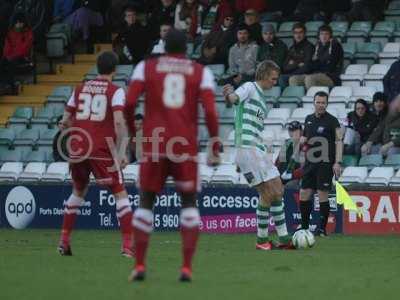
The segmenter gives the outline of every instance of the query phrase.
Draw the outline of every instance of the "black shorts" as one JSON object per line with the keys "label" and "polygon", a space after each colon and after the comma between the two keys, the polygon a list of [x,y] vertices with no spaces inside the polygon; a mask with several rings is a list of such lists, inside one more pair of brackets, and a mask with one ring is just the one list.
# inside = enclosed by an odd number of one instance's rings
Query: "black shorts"
{"label": "black shorts", "polygon": [[332,187],[332,179],[334,174],[333,169],[333,164],[329,163],[325,163],[311,164],[306,163],[304,167],[304,173],[301,182],[301,189],[309,189],[325,191],[330,191]]}

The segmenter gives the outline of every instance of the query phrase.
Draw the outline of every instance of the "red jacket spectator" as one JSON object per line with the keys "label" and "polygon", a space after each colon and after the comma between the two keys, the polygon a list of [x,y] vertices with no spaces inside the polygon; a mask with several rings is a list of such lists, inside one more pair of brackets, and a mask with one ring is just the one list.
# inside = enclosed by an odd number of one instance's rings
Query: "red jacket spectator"
{"label": "red jacket spectator", "polygon": [[220,0],[219,6],[217,11],[217,15],[216,24],[215,22],[214,30],[219,29],[221,25],[223,25],[225,17],[229,17],[234,15],[234,11],[235,9],[229,0]]}
{"label": "red jacket spectator", "polygon": [[239,13],[243,14],[246,11],[250,9],[254,9],[259,13],[261,13],[265,11],[267,6],[266,5],[266,0],[236,0],[236,9]]}
{"label": "red jacket spectator", "polygon": [[6,38],[3,54],[3,57],[10,61],[21,58],[29,58],[33,43],[33,34],[31,28],[25,28],[21,31],[17,31],[13,28],[8,31]]}

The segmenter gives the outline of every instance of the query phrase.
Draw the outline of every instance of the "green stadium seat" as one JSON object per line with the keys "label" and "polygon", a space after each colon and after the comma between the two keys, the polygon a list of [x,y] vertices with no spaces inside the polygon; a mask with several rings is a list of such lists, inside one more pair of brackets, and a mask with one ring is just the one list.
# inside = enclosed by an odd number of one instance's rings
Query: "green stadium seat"
{"label": "green stadium seat", "polygon": [[22,123],[27,124],[29,121],[33,116],[33,111],[32,107],[24,107],[20,106],[22,107],[17,107],[12,116],[9,120],[9,123]]}
{"label": "green stadium seat", "polygon": [[9,128],[0,128],[0,145],[8,147],[12,144],[15,138],[15,133],[13,129]]}
{"label": "green stadium seat", "polygon": [[1,153],[0,154],[0,161],[3,162],[18,162],[22,161],[23,153],[21,150],[22,149],[15,148],[17,149],[8,150]]}
{"label": "green stadium seat", "polygon": [[372,154],[370,155],[362,156],[359,162],[359,166],[363,166],[368,168],[370,170],[375,167],[379,167],[383,165],[383,159],[382,155],[378,154]]}
{"label": "green stadium seat", "polygon": [[357,51],[357,44],[355,43],[350,42],[348,43],[343,43],[342,46],[342,48],[343,46],[345,65],[347,61],[347,65],[352,63],[355,55]]}
{"label": "green stadium seat", "polygon": [[71,96],[73,91],[73,87],[71,86],[57,86],[53,91],[51,95],[51,96],[56,97],[61,97],[67,100]]}
{"label": "green stadium seat", "polygon": [[281,108],[285,108],[285,107],[289,108],[294,109],[301,106],[302,101],[302,97],[306,96],[305,95],[305,90],[303,86],[290,86],[285,88],[285,89],[282,93],[281,97],[278,98],[278,106]]}
{"label": "green stadium seat", "polygon": [[293,42],[293,36],[292,31],[293,25],[297,22],[284,22],[280,24],[279,30],[276,34],[276,36],[282,40],[289,48]]}
{"label": "green stadium seat", "polygon": [[45,162],[46,160],[46,152],[42,150],[43,151],[32,151],[28,153],[24,156],[23,161],[24,162],[28,163],[29,162]]}
{"label": "green stadium seat", "polygon": [[356,166],[358,165],[358,160],[357,156],[351,155],[344,155],[343,158],[343,167]]}
{"label": "green stadium seat", "polygon": [[329,24],[332,29],[334,37],[335,37],[342,41],[346,34],[349,28],[349,23],[345,21],[334,21]]}
{"label": "green stadium seat", "polygon": [[324,22],[320,21],[310,21],[305,24],[307,30],[306,33],[307,37],[315,37],[318,35],[319,29],[323,24],[324,26]]}
{"label": "green stadium seat", "polygon": [[45,140],[50,141],[48,140],[53,141],[54,138],[57,133],[58,133],[59,129],[57,128],[52,128],[54,129],[49,129],[46,131],[40,133],[40,141]]}
{"label": "green stadium seat", "polygon": [[377,22],[374,28],[370,33],[370,41],[372,42],[376,42],[380,43],[383,48],[386,43],[388,43],[390,39],[391,39],[396,28],[396,24],[393,22],[387,21]]}
{"label": "green stadium seat", "polygon": [[380,43],[362,43],[357,45],[357,51],[354,57],[356,64],[366,64],[369,66],[374,65],[372,64],[378,63],[379,57],[379,53],[381,52],[382,48]]}
{"label": "green stadium seat", "polygon": [[281,88],[278,86],[274,86],[273,88],[268,90],[264,92],[264,94],[266,97],[265,102],[267,105],[268,109],[269,109],[275,106],[279,97],[281,96]]}
{"label": "green stadium seat", "polygon": [[393,1],[389,3],[388,8],[384,13],[385,17],[385,20],[391,21],[392,20],[398,20],[400,17],[400,1]]}
{"label": "green stadium seat", "polygon": [[366,21],[357,21],[351,24],[350,30],[346,33],[346,38],[347,42],[365,42],[368,37],[369,34],[372,29],[372,22]]}
{"label": "green stadium seat", "polygon": [[39,138],[39,131],[35,129],[28,129],[24,130],[17,135],[14,141],[14,145],[34,145],[34,144]]}
{"label": "green stadium seat", "polygon": [[225,72],[225,66],[222,64],[210,64],[212,65],[207,65],[207,66],[212,72],[216,80],[220,79],[224,74]]}
{"label": "green stadium seat", "polygon": [[384,163],[384,166],[391,167],[393,167],[395,169],[400,169],[400,154],[394,154],[387,157]]}
{"label": "green stadium seat", "polygon": [[266,21],[268,22],[260,22],[261,26],[263,27],[267,25],[270,25],[274,27],[276,33],[277,31],[278,33],[278,23],[276,22],[272,22]]}

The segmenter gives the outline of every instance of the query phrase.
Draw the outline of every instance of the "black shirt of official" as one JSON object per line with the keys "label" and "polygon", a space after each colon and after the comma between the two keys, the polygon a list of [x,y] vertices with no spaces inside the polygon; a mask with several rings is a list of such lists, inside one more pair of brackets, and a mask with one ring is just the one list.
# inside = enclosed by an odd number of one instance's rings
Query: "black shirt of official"
{"label": "black shirt of official", "polygon": [[[323,115],[317,117],[315,113],[307,116],[305,120],[305,124],[304,135],[307,139],[308,148],[308,152],[306,156],[306,163],[318,163],[322,162],[329,163],[333,164],[335,162],[336,148],[336,129],[341,127],[336,117],[333,116],[326,111]],[[322,157],[322,153],[327,151],[315,151],[311,149],[318,147],[321,147],[321,142],[312,140],[317,137],[320,138],[325,138],[327,142],[328,146],[328,157]],[[311,156],[309,151],[313,151]]]}

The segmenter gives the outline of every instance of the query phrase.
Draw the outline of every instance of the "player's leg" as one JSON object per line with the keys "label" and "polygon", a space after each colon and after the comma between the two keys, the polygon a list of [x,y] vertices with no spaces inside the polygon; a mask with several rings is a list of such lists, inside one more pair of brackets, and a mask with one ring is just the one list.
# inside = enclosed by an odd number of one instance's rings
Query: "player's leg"
{"label": "player's leg", "polygon": [[311,209],[312,211],[312,203],[311,199],[313,194],[316,189],[317,178],[316,177],[316,170],[310,165],[305,165],[305,171],[302,178],[301,182],[300,197],[299,209],[301,214],[301,228],[308,230],[309,228]]}
{"label": "player's leg", "polygon": [[162,189],[165,183],[168,173],[167,165],[164,159],[159,159],[161,160],[152,162],[150,158],[147,160],[142,162],[140,166],[140,173],[139,186],[141,190],[141,195],[139,207],[135,211],[132,222],[134,235],[135,253],[135,268],[128,280],[143,280],[145,276],[146,257],[150,235],[153,230],[153,206],[157,195]]}
{"label": "player's leg", "polygon": [[196,205],[196,193],[181,193],[182,204],[182,208],[180,214],[180,228],[182,240],[182,250],[183,262],[181,270],[181,274],[180,281],[190,281],[192,274],[192,262],[197,246],[199,235],[200,215],[199,210]]}
{"label": "player's leg", "polygon": [[255,187],[258,192],[259,196],[259,200],[256,212],[257,222],[257,234],[256,249],[261,250],[272,250],[272,245],[269,240],[269,234],[268,230],[270,217],[271,195],[269,193],[268,189],[264,188],[266,183],[261,183]]}
{"label": "player's leg", "polygon": [[89,163],[97,183],[108,188],[112,193],[116,200],[116,215],[119,222],[122,240],[121,251],[122,255],[128,257],[133,257],[132,227],[131,224],[133,215],[130,202],[128,196],[128,194],[124,186],[122,174],[119,163],[112,159],[107,160],[90,160]]}
{"label": "player's leg", "polygon": [[316,235],[322,236],[327,236],[326,228],[330,212],[329,195],[329,191],[331,190],[332,184],[333,172],[333,168],[331,164],[322,163],[318,169],[317,184],[317,192],[319,197],[320,211],[320,222],[318,230]]}
{"label": "player's leg", "polygon": [[271,216],[274,221],[275,227],[279,238],[279,242],[282,247],[286,247],[290,246],[290,241],[291,241],[287,228],[284,208],[283,195],[283,186],[280,177],[276,177],[266,182],[265,187],[269,192],[271,198],[270,199],[270,212]]}
{"label": "player's leg", "polygon": [[86,162],[87,161],[75,164],[71,164],[71,175],[73,183],[73,190],[71,194],[66,202],[64,206],[64,212],[62,228],[58,250],[61,255],[67,256],[72,255],[70,237],[75,224],[79,208],[83,204],[86,193],[89,180],[90,169]]}
{"label": "player's leg", "polygon": [[192,262],[197,246],[199,236],[200,214],[196,204],[196,195],[200,188],[200,184],[198,180],[198,166],[196,162],[191,160],[188,160],[180,163],[174,163],[170,161],[169,164],[170,172],[175,181],[176,188],[180,193],[182,201],[182,208],[180,214],[180,228],[182,240],[182,251],[183,263],[181,269],[180,281],[191,281],[192,273]]}

